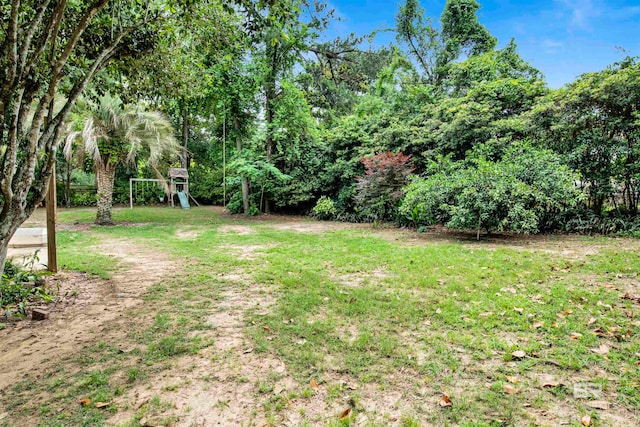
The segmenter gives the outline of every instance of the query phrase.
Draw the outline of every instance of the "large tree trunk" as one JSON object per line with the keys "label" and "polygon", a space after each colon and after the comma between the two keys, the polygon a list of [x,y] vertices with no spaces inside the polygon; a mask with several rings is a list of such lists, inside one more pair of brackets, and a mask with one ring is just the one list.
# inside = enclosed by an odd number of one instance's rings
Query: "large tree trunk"
{"label": "large tree trunk", "polygon": [[107,161],[100,164],[96,165],[97,193],[97,212],[96,223],[99,225],[112,225],[113,190],[115,178],[115,172],[116,166]]}

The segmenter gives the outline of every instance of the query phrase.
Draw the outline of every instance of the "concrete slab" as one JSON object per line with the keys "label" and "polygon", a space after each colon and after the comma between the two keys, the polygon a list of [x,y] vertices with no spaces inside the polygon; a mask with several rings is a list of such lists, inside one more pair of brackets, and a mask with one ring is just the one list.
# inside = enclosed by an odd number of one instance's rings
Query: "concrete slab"
{"label": "concrete slab", "polygon": [[36,228],[19,228],[9,242],[9,248],[24,248],[46,246],[47,242],[47,229],[38,227]]}
{"label": "concrete slab", "polygon": [[48,259],[47,248],[47,235],[46,228],[19,228],[9,243],[7,256],[17,262],[24,265],[29,263],[33,260],[34,256],[37,257],[35,269],[46,269],[46,264]]}

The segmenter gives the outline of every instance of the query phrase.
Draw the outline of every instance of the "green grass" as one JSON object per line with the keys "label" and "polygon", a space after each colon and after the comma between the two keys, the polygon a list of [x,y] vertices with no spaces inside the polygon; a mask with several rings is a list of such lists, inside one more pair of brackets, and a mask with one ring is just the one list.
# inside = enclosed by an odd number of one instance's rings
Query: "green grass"
{"label": "green grass", "polygon": [[[347,395],[355,415],[367,412],[365,387],[384,397],[386,390],[400,390],[411,408],[394,421],[398,425],[455,425],[476,426],[545,424],[539,414],[562,406],[564,419],[548,421],[579,425],[581,416],[591,412],[595,425],[606,425],[606,413],[600,415],[572,396],[574,383],[591,382],[602,388],[602,397],[633,416],[640,414],[639,323],[635,316],[639,304],[621,298],[629,287],[637,286],[640,258],[635,241],[598,238],[533,240],[522,246],[517,239],[491,244],[441,238],[415,242],[407,233],[389,240],[390,231],[356,227],[309,233],[282,230],[277,219],[261,220],[220,216],[207,209],[182,210],[138,208],[116,210],[115,220],[127,223],[112,227],[60,232],[60,262],[70,268],[107,277],[120,266],[113,259],[86,249],[112,239],[131,239],[148,248],[156,247],[185,266],[180,278],[152,286],[146,294],[144,311],[130,313],[140,318],[138,326],[128,332],[127,341],[137,349],[126,354],[104,343],[84,350],[75,356],[84,368],[73,375],[62,371],[50,378],[61,398],[57,405],[48,402],[40,407],[42,425],[100,425],[109,413],[79,407],[54,414],[54,408],[69,407],[80,394],[109,400],[171,367],[176,360],[216,347],[206,333],[211,327],[205,320],[227,290],[267,292],[276,299],[266,314],[257,307],[247,307],[245,332],[252,342],[254,352],[283,360],[291,377],[301,386],[291,399],[309,400],[314,394],[307,386],[313,378],[327,391],[327,402],[341,402]],[[262,394],[264,417],[277,421],[288,401],[272,394],[278,377],[255,382],[256,400]],[[93,221],[91,210],[72,210],[60,212],[60,221],[68,223]],[[24,383],[14,392],[12,413],[34,410],[19,398],[32,383]],[[146,411],[172,414],[159,403],[138,410],[130,425],[136,425]],[[565,385],[557,387],[543,387],[541,377],[549,374]],[[308,419],[308,425],[345,425],[347,421]],[[448,393],[455,405],[441,409],[437,404],[440,394]],[[244,273],[249,283],[225,280],[225,274]],[[249,233],[221,232],[220,226],[247,227]],[[516,377],[518,394],[506,394],[503,387]],[[560,244],[577,249],[570,256],[557,249]],[[528,355],[520,360],[510,355],[519,349]],[[608,355],[592,351],[606,344]],[[164,392],[175,391],[180,385],[168,384]],[[383,417],[376,421],[381,425],[393,422]],[[253,247],[250,257],[242,250]],[[253,380],[239,377],[238,384]],[[186,239],[179,232],[192,233]]]}

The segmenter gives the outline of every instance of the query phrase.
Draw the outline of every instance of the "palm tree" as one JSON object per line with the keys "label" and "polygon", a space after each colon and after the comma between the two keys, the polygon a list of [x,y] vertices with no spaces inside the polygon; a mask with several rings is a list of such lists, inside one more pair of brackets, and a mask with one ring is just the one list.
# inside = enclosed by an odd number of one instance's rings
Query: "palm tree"
{"label": "palm tree", "polygon": [[80,100],[70,118],[68,135],[66,139],[65,156],[70,159],[74,140],[80,140],[83,144],[83,152],[90,156],[94,161],[97,184],[97,212],[96,223],[100,225],[112,225],[112,200],[116,166],[121,163],[136,164],[136,158],[146,148],[148,156],[147,163],[153,167],[166,155],[176,155],[181,148],[174,135],[174,130],[166,117],[159,112],[147,111],[140,107],[132,108],[125,106],[119,98],[105,93],[97,102],[85,99]]}

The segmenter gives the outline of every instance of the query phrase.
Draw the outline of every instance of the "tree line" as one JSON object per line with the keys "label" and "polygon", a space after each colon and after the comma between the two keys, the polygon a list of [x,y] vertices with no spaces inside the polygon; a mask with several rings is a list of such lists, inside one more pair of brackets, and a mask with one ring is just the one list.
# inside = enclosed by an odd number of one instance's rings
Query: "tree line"
{"label": "tree line", "polygon": [[[311,213],[319,217],[352,221],[390,221],[422,227],[437,224],[474,230],[612,232],[638,233],[639,163],[638,159],[640,66],[636,58],[625,58],[601,71],[585,74],[558,90],[549,89],[542,73],[520,57],[513,39],[502,48],[476,15],[481,6],[476,0],[448,0],[440,13],[426,12],[416,0],[405,0],[396,12],[395,43],[380,47],[371,42],[374,34],[328,39],[335,12],[319,0],[93,0],[2,0],[0,11],[0,113],[0,166],[4,170],[0,182],[0,257],[3,261],[9,237],[42,201],[56,159],[60,194],[67,204],[99,203],[99,222],[110,222],[110,202],[121,201],[129,177],[154,177],[175,164],[189,169],[192,194],[205,203],[224,203],[232,212],[250,214],[264,212]],[[75,184],[94,182],[102,183],[96,195],[81,200],[68,191]]]}

